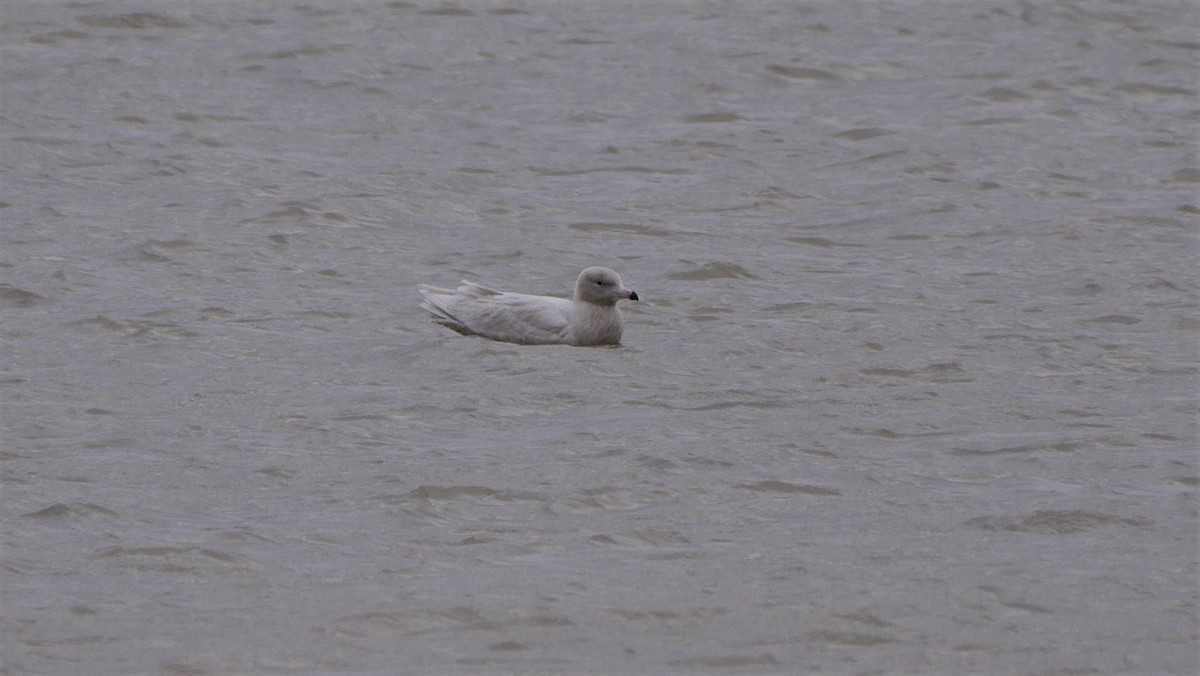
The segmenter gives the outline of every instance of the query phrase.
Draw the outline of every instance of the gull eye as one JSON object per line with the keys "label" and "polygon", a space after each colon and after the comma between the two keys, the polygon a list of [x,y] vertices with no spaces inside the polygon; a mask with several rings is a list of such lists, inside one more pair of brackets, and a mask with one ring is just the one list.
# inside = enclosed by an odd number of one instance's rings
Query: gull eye
{"label": "gull eye", "polygon": [[599,285],[603,285],[603,280],[596,280],[596,283]]}

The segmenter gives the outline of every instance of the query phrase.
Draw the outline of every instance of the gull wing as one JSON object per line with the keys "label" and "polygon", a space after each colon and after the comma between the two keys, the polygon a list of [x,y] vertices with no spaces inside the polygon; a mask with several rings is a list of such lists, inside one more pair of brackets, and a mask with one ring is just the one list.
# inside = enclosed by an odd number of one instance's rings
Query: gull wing
{"label": "gull wing", "polygon": [[438,323],[465,335],[477,335],[499,341],[526,344],[545,344],[566,343],[569,336],[569,315],[572,302],[562,298],[501,292],[466,281],[458,289],[452,290],[422,285],[419,290],[424,298],[422,306]]}

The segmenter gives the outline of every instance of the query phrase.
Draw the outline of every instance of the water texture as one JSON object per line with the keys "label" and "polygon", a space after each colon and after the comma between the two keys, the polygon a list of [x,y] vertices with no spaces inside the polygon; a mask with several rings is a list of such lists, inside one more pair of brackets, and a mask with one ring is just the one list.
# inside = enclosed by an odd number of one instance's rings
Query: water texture
{"label": "water texture", "polygon": [[[0,510],[0,674],[453,673],[1193,673],[1199,668],[1197,528],[1199,105],[1200,9],[1187,1],[957,2],[291,2],[0,2]],[[459,336],[423,317],[415,286],[471,280],[509,290],[566,295],[582,267],[612,266],[643,301],[628,304],[621,348],[522,347]]]}

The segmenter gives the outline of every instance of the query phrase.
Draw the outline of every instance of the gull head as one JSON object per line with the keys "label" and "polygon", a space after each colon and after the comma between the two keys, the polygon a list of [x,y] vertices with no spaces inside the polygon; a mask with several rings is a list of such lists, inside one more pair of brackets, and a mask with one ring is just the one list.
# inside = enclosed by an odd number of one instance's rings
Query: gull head
{"label": "gull head", "polygon": [[613,270],[603,267],[595,266],[584,269],[577,280],[574,299],[602,306],[613,306],[618,300],[627,299],[635,301],[639,300],[637,293],[631,289],[624,287],[619,276]]}

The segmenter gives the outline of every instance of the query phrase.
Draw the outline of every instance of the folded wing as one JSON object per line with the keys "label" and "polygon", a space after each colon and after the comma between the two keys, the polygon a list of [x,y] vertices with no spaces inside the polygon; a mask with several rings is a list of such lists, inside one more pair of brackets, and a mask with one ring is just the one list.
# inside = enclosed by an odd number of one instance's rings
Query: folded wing
{"label": "folded wing", "polygon": [[569,313],[572,302],[561,298],[501,292],[466,281],[456,291],[423,285],[419,289],[424,299],[421,306],[432,315],[436,322],[465,335],[477,335],[498,341],[528,344],[545,344],[566,343],[569,337]]}

